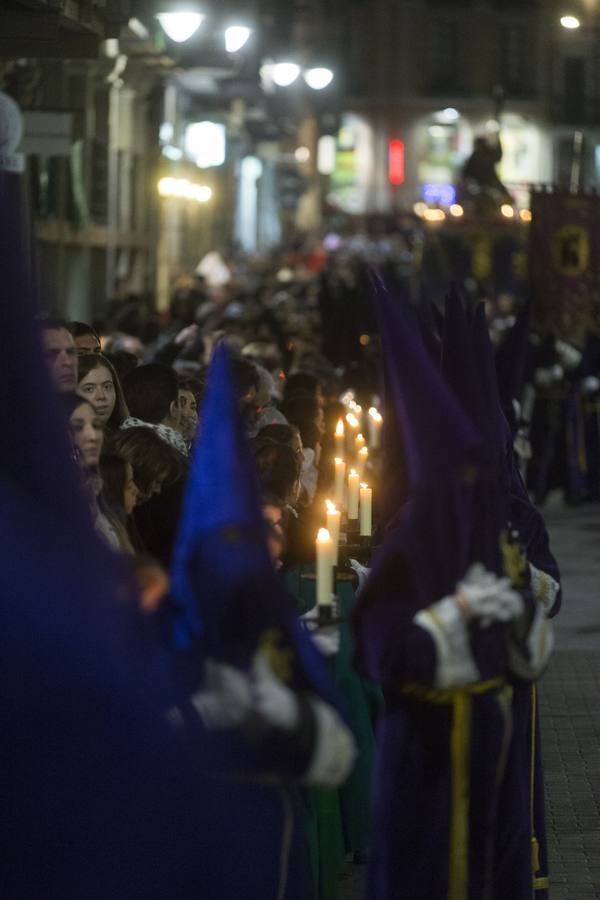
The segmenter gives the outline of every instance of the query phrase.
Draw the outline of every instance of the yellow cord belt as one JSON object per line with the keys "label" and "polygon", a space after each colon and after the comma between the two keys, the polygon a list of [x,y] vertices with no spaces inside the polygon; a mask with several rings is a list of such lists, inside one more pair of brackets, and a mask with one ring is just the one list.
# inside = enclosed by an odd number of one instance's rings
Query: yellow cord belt
{"label": "yellow cord belt", "polygon": [[451,689],[430,689],[414,684],[401,685],[400,694],[426,702],[436,704],[451,704],[453,713],[450,746],[452,776],[448,900],[468,900],[468,847],[469,839],[470,759],[472,698],[494,691],[513,692],[502,677],[486,681]]}

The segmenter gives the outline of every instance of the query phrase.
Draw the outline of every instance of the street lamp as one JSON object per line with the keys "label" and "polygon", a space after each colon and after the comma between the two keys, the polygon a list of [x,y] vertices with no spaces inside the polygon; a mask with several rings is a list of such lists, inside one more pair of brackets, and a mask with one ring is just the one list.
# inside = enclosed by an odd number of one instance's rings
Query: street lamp
{"label": "street lamp", "polygon": [[177,43],[183,43],[192,37],[196,32],[202,23],[205,17],[203,14],[187,10],[165,12],[157,14],[157,18],[161,26],[169,38]]}
{"label": "street lamp", "polygon": [[333,80],[334,74],[329,68],[323,67],[314,67],[304,71],[303,76],[304,80],[309,87],[314,90],[321,90],[327,87]]}
{"label": "street lamp", "polygon": [[560,23],[562,27],[568,30],[575,30],[579,28],[581,23],[579,19],[575,16],[571,15],[565,15],[560,18]]}
{"label": "street lamp", "polygon": [[242,25],[231,25],[225,31],[225,48],[228,53],[235,53],[242,49],[249,39],[252,33],[251,29]]}
{"label": "street lamp", "polygon": [[272,71],[272,79],[275,84],[280,87],[287,87],[294,83],[300,74],[300,66],[293,62],[286,61],[273,64]]}

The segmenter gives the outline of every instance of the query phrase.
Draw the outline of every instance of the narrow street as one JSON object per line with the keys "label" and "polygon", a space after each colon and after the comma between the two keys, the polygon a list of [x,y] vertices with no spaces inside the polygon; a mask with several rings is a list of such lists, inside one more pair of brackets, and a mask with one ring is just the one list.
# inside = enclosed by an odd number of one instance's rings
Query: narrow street
{"label": "narrow street", "polygon": [[[556,623],[556,650],[550,666],[540,685],[540,694],[547,794],[547,816],[552,900],[600,900],[600,525],[600,507],[585,506],[575,509],[552,509],[545,511],[555,553],[561,566],[563,577],[563,607]],[[340,881],[339,900],[358,900],[363,897],[364,869],[353,866],[349,878]],[[398,900],[410,900],[399,893]]]}
{"label": "narrow street", "polygon": [[555,551],[562,569],[564,604],[557,621],[557,646],[554,657],[540,689],[547,793],[548,832],[551,866],[552,900],[581,900],[600,897],[600,711],[598,700],[600,689],[600,609],[598,593],[600,582],[600,508],[585,506],[577,509],[550,511],[547,516]]}

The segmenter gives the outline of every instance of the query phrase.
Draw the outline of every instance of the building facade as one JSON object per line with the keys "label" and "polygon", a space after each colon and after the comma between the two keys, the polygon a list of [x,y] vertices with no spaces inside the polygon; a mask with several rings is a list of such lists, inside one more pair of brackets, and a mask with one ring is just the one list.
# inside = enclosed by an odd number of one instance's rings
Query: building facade
{"label": "building facade", "polygon": [[[530,185],[552,183],[579,189],[600,188],[600,76],[597,46],[600,6],[595,0],[576,0],[571,4],[581,21],[581,27],[570,32],[559,24],[566,6],[551,0],[356,0],[346,5],[338,48],[344,59],[346,131],[341,140],[354,148],[355,192],[345,190],[350,196],[349,212],[375,212],[410,206],[419,199],[447,206],[463,165],[472,150],[474,138],[499,132],[504,153],[498,171],[520,206],[527,206]],[[390,140],[402,143],[403,169],[390,184],[389,160]]]}

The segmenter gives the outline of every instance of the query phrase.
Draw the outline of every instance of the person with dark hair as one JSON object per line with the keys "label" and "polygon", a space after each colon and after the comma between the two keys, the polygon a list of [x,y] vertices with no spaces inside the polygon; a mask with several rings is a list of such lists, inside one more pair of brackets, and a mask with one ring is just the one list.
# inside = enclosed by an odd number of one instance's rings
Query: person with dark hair
{"label": "person with dark hair", "polygon": [[275,424],[272,424],[262,427],[255,439],[255,447],[259,447],[264,443],[271,442],[291,447],[295,454],[300,457],[303,450],[303,444],[299,429],[295,425]]}
{"label": "person with dark hair", "polygon": [[141,426],[122,429],[110,438],[108,451],[121,457],[132,466],[134,482],[138,492],[138,502],[142,503],[149,500],[152,496],[160,493],[164,485],[173,485],[182,475],[182,461],[178,453],[150,429]]}
{"label": "person with dark hair", "polygon": [[132,464],[135,482],[140,492],[141,498],[133,513],[133,521],[146,550],[168,569],[178,528],[187,473],[187,460],[170,441],[164,440],[159,430],[143,425],[122,428],[111,441],[111,447]]}
{"label": "person with dark hair", "polygon": [[98,335],[94,328],[86,323],[75,321],[69,323],[68,328],[73,337],[78,355],[101,352],[101,343]]}
{"label": "person with dark hair", "polygon": [[299,497],[300,485],[301,462],[291,447],[273,442],[262,442],[257,448],[255,455],[259,476],[260,483],[263,491],[280,498],[283,504],[294,509]]}
{"label": "person with dark hair", "polygon": [[74,340],[66,321],[53,317],[47,317],[38,321],[47,364],[52,381],[56,390],[60,393],[70,393],[75,390],[77,383],[78,360]]}
{"label": "person with dark hair", "polygon": [[111,431],[116,431],[129,415],[122,388],[116,372],[110,361],[100,353],[90,353],[81,354],[79,361],[79,371],[77,393],[90,401],[107,429]]}
{"label": "person with dark hair", "polygon": [[289,399],[298,395],[315,399],[321,406],[325,405],[322,387],[320,380],[313,374],[306,372],[295,372],[288,377],[284,386],[284,402]]}
{"label": "person with dark hair", "polygon": [[180,417],[180,424],[179,429],[185,441],[190,445],[196,434],[199,419],[198,412],[204,388],[204,384],[200,379],[196,379],[190,376],[178,375]]}
{"label": "person with dark hair", "polygon": [[284,539],[285,531],[284,529],[285,505],[278,496],[263,492],[261,495],[261,502],[263,517],[266,524],[267,532],[267,542],[269,553],[275,567],[279,567],[284,548]]}
{"label": "person with dark hair", "polygon": [[72,439],[83,476],[83,480],[95,528],[111,549],[118,551],[122,550],[121,542],[117,530],[110,514],[103,506],[100,497],[102,486],[99,464],[104,442],[104,424],[90,401],[74,394],[64,396],[64,407],[68,420]]}
{"label": "person with dark hair", "polygon": [[184,457],[188,457],[188,447],[179,430],[181,418],[177,375],[173,369],[158,362],[140,366],[129,373],[122,384],[130,415],[121,425],[123,429],[140,426],[152,429],[164,441],[169,444]]}
{"label": "person with dark hair", "polygon": [[297,394],[286,399],[282,405],[282,411],[290,423],[296,425],[300,430],[300,426],[306,423],[311,422],[317,426],[323,435],[325,424],[325,418],[323,408],[319,403],[317,399],[304,395]]}
{"label": "person with dark hair", "polygon": [[254,436],[257,421],[260,411],[257,407],[256,399],[260,386],[260,381],[257,369],[253,363],[248,360],[232,357],[231,363],[233,383],[240,403],[247,432],[250,436]]}
{"label": "person with dark hair", "polygon": [[132,523],[131,516],[139,498],[139,492],[134,480],[133,467],[123,456],[111,452],[103,454],[100,459],[100,473],[102,480],[101,500],[105,509],[109,512],[110,518],[118,537],[121,551],[130,554],[134,554],[136,542],[132,533]]}
{"label": "person with dark hair", "polygon": [[103,355],[111,362],[122,385],[125,378],[133,369],[137,368],[139,362],[138,358],[134,353],[123,350],[117,350]]}
{"label": "person with dark hair", "polygon": [[90,401],[74,393],[64,394],[63,403],[69,424],[72,441],[76,451],[77,460],[84,470],[91,470],[98,466],[104,438],[104,424]]}

